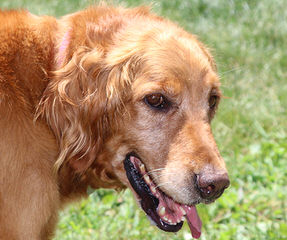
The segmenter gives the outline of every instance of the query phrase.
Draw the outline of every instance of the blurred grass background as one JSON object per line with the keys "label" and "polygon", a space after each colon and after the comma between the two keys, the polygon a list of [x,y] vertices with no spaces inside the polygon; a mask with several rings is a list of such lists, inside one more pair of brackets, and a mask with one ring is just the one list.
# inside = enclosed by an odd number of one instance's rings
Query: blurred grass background
{"label": "blurred grass background", "polygon": [[[222,101],[217,115],[213,123],[213,131],[219,147],[228,167],[232,185],[217,202],[211,205],[197,207],[203,223],[203,233],[201,239],[224,240],[231,239],[242,240],[246,239],[273,240],[287,239],[287,115],[286,111],[287,103],[287,1],[283,0],[167,0],[154,0],[153,11],[174,21],[187,30],[197,35],[212,51],[217,63],[222,82],[222,89],[226,98]],[[119,193],[99,189],[87,199],[66,209],[61,215],[55,240],[128,239],[191,239],[187,225],[177,234],[164,233],[152,226],[136,205],[129,190]],[[89,0],[0,0],[0,7],[3,9],[23,7],[36,14],[45,14],[59,16],[82,9],[94,2]],[[151,1],[137,0],[113,1],[127,7],[151,3]]]}

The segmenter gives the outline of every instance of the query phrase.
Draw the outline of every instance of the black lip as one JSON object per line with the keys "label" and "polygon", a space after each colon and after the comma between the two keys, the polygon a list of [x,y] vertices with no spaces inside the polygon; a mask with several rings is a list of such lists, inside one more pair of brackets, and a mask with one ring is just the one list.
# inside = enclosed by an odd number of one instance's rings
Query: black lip
{"label": "black lip", "polygon": [[156,210],[158,206],[159,202],[159,200],[151,193],[150,189],[143,179],[143,177],[141,174],[133,164],[130,160],[130,157],[133,156],[140,159],[134,152],[130,152],[132,153],[127,154],[125,159],[124,162],[124,169],[125,167],[127,177],[131,185],[137,194],[140,198],[140,203],[142,208],[149,217],[156,223],[157,227],[164,231],[169,232],[176,232],[180,230],[183,224],[183,222],[181,222],[175,225],[170,225],[165,222],[163,222],[159,215],[158,215]]}

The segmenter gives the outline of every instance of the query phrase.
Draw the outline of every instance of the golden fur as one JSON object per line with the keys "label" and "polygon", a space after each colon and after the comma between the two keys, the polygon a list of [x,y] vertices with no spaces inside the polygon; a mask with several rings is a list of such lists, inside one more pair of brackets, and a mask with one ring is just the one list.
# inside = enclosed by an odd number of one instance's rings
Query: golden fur
{"label": "golden fur", "polygon": [[[88,186],[120,189],[129,186],[122,163],[127,153],[131,151],[137,151],[148,170],[161,169],[161,174],[153,173],[152,177],[165,193],[181,203],[190,204],[199,199],[194,199],[194,189],[189,182],[189,176],[211,168],[219,172],[226,172],[225,165],[218,151],[211,132],[210,125],[215,109],[209,110],[208,99],[212,90],[219,97],[219,80],[216,74],[216,68],[211,56],[204,46],[193,36],[187,33],[173,23],[151,14],[147,8],[128,9],[98,6],[62,18],[58,20],[52,17],[39,17],[24,11],[0,11],[0,164],[0,239],[50,239],[53,235],[59,209],[68,201],[85,196]],[[149,108],[143,101],[144,96],[155,92],[165,94],[176,106],[166,113],[158,113]]]}

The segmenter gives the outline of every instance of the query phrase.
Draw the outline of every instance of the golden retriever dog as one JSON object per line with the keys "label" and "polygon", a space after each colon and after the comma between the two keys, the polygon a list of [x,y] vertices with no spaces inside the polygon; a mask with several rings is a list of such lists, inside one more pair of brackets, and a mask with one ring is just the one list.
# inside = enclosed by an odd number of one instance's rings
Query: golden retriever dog
{"label": "golden retriever dog", "polygon": [[201,222],[196,210],[196,204],[213,202],[229,185],[227,170],[212,135],[210,124],[220,100],[219,80],[214,61],[208,50],[193,36],[169,21],[150,13],[147,7],[129,9],[100,5],[57,19],[47,16],[40,17],[23,10],[0,12],[0,174],[0,239],[11,240],[30,239],[52,239],[59,210],[67,203],[87,196],[87,189],[107,188],[120,189],[128,187],[132,190],[139,204],[148,216],[160,229],[170,232],[178,231],[186,218],[194,238],[199,238],[201,233]]}

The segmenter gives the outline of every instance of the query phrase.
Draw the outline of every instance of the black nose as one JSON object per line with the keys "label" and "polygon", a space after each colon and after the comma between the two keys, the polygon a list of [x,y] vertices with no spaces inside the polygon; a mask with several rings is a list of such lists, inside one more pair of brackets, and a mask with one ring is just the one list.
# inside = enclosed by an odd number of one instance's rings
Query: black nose
{"label": "black nose", "polygon": [[197,174],[196,183],[196,184],[199,190],[201,197],[205,199],[212,200],[213,200],[221,196],[224,191],[230,184],[229,178],[227,173],[206,173],[198,175]]}

